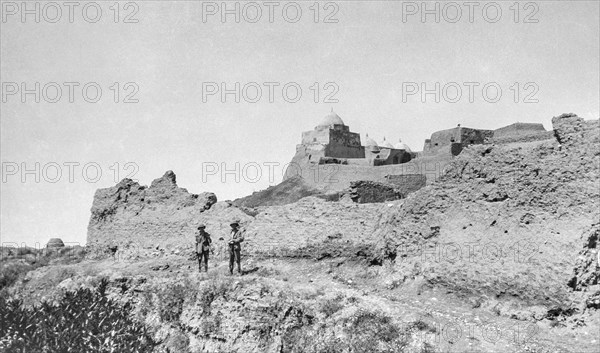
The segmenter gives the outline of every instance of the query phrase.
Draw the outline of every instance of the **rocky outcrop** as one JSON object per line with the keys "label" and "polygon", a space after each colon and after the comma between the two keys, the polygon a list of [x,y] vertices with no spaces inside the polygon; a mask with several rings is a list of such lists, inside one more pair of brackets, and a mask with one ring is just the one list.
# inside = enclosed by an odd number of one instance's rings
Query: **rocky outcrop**
{"label": "rocky outcrop", "polygon": [[168,171],[162,177],[153,181],[150,187],[143,186],[129,179],[124,179],[114,187],[97,190],[94,197],[88,229],[87,243],[90,248],[110,249],[114,253],[120,248],[131,246],[142,248],[146,247],[167,246],[171,244],[179,244],[192,237],[197,221],[202,213],[210,209],[217,201],[215,194],[207,192],[200,194],[191,194],[185,189],[177,186],[175,173]]}

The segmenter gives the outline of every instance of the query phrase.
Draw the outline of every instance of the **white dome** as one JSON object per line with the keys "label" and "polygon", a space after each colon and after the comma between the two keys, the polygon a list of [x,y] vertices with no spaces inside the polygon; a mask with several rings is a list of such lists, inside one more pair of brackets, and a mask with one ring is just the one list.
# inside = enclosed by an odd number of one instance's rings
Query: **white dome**
{"label": "white dome", "polygon": [[341,125],[345,125],[341,118],[332,110],[329,114],[325,116],[323,120],[318,126],[322,126]]}
{"label": "white dome", "polygon": [[391,149],[395,147],[394,146],[386,140],[385,136],[384,139],[378,144],[380,147],[389,148]]}
{"label": "white dome", "polygon": [[378,146],[378,144],[371,138],[370,138],[367,133],[364,145],[368,147],[369,146]]}
{"label": "white dome", "polygon": [[393,146],[395,149],[399,149],[404,150],[408,152],[411,152],[411,150],[408,145],[407,145],[400,140],[398,140],[400,141]]}

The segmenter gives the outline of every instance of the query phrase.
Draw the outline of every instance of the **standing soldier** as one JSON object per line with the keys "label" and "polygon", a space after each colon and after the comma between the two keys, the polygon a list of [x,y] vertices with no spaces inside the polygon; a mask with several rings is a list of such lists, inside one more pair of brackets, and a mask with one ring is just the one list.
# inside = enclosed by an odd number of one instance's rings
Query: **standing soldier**
{"label": "standing soldier", "polygon": [[201,272],[202,266],[202,260],[204,259],[205,268],[205,272],[209,271],[208,270],[208,265],[209,251],[211,251],[211,247],[212,241],[209,233],[205,232],[205,225],[201,223],[198,227],[198,232],[195,237],[195,249],[198,260],[199,267],[199,271]]}
{"label": "standing soldier", "polygon": [[238,274],[242,274],[241,267],[241,261],[240,257],[241,251],[241,247],[240,243],[244,241],[243,232],[239,228],[239,221],[235,219],[230,225],[232,229],[230,235],[229,242],[228,240],[230,258],[229,259],[229,268],[230,274],[233,274],[234,260],[237,264]]}

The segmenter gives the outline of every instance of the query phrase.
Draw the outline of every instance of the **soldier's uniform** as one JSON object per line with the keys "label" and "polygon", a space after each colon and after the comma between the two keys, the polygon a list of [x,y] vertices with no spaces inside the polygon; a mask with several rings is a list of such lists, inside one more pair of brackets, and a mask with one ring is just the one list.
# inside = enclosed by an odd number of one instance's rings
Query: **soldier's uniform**
{"label": "soldier's uniform", "polygon": [[195,247],[198,260],[199,268],[200,272],[202,268],[202,260],[204,260],[205,267],[205,271],[208,272],[208,264],[209,252],[211,249],[212,240],[209,233],[204,230],[205,226],[201,224],[198,228],[198,232],[195,237],[196,244]]}
{"label": "soldier's uniform", "polygon": [[237,263],[238,274],[241,274],[241,245],[240,243],[244,241],[243,231],[239,229],[239,221],[235,221],[230,224],[232,228],[228,242],[229,248],[229,268],[230,274],[233,274],[234,261]]}

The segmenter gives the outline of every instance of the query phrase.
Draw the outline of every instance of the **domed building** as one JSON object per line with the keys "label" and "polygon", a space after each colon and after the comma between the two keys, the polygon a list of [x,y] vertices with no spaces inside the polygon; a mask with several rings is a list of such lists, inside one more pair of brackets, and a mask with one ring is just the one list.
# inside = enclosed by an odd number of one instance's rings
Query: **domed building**
{"label": "domed building", "polygon": [[321,128],[335,128],[335,125],[345,126],[345,125],[343,121],[332,109],[330,113],[323,118],[323,121],[314,129]]}
{"label": "domed building", "polygon": [[333,111],[333,108],[312,131],[306,131],[302,133],[302,144],[298,145],[297,149],[304,149],[308,155],[310,160],[328,157],[333,158],[365,158],[364,149],[361,144],[359,134],[350,131],[348,126],[344,123],[340,116]]}
{"label": "domed building", "polygon": [[397,148],[384,138],[382,142],[378,143],[367,135],[365,141],[365,145],[361,144],[360,134],[351,131],[338,114],[332,109],[312,131],[306,131],[302,133],[302,143],[297,145],[295,161],[305,160],[310,163],[325,164],[343,164],[369,166],[375,166],[405,163],[414,157],[410,150]]}
{"label": "domed building", "polygon": [[371,138],[367,135],[366,134],[365,146],[364,146],[366,153],[366,158],[370,158],[370,156],[368,155],[379,154],[381,150],[377,142]]}
{"label": "domed building", "polygon": [[384,137],[382,141],[379,143],[379,147],[391,149],[395,148],[394,147],[391,143],[387,141],[385,137]]}
{"label": "domed building", "polygon": [[394,145],[394,147],[395,149],[404,150],[408,152],[412,152],[408,145],[404,144],[400,138],[399,141],[399,142]]}
{"label": "domed building", "polygon": [[[369,164],[375,166],[397,164],[404,163],[411,160],[411,154],[397,149],[384,137],[382,141],[377,144],[379,151],[376,155],[372,155],[372,159],[369,160]],[[369,158],[369,156],[366,157]]]}
{"label": "domed building", "polygon": [[368,134],[366,134],[365,146],[369,147],[373,146],[378,147],[378,145],[376,141],[371,138],[370,138]]}
{"label": "domed building", "polygon": [[59,238],[51,238],[48,242],[46,246],[47,248],[52,249],[64,248],[65,246],[64,242]]}

